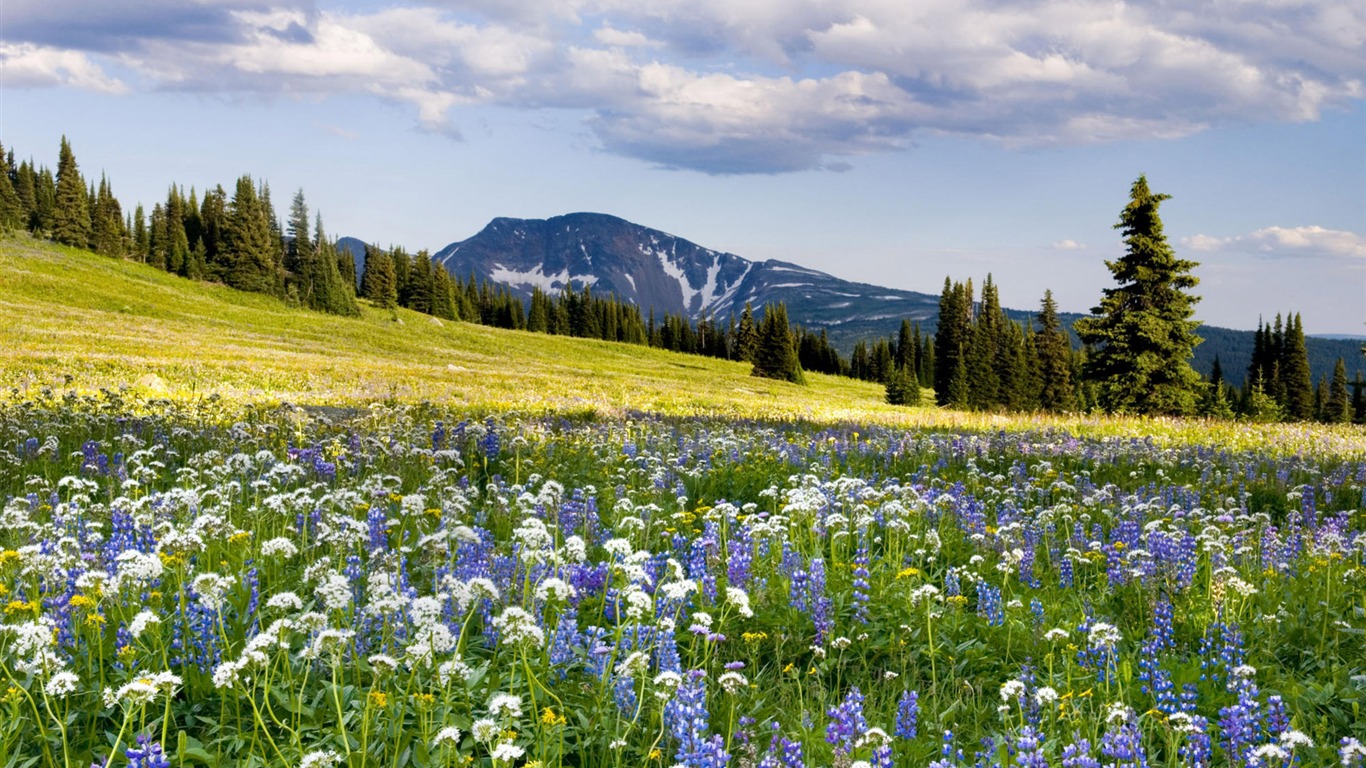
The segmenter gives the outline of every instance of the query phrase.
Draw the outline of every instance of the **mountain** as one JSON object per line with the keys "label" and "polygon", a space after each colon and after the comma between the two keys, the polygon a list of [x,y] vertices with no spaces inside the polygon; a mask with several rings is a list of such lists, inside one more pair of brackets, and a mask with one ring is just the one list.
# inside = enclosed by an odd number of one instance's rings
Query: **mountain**
{"label": "mountain", "polygon": [[[572,284],[577,290],[587,286],[597,295],[610,294],[657,313],[685,314],[695,320],[704,315],[722,319],[739,314],[748,301],[758,312],[766,302],[785,302],[792,322],[814,329],[825,329],[834,345],[847,355],[857,341],[895,335],[903,317],[920,324],[922,331],[932,332],[937,325],[938,295],[847,281],[819,271],[778,260],[753,262],[738,255],[711,250],[679,237],[603,213],[574,213],[547,219],[495,218],[476,235],[441,249],[432,258],[456,277],[501,283],[523,299],[529,299],[534,286],[553,294]],[[1193,366],[1207,375],[1217,355],[1230,382],[1240,384],[1253,348],[1253,332],[1202,326],[1198,332],[1206,341],[1197,347]],[[1359,371],[1366,375],[1358,341],[1309,337],[1307,344],[1314,380],[1330,375],[1337,357],[1347,360],[1349,378]],[[358,278],[363,264],[364,242],[344,237],[338,245],[357,259]],[[1029,321],[1035,309],[1005,311],[1017,321]],[[1082,315],[1065,313],[1061,318],[1068,325]],[[926,275],[926,282],[943,278]]]}
{"label": "mountain", "polygon": [[606,214],[576,213],[543,220],[496,218],[472,238],[442,248],[432,258],[457,277],[489,280],[506,285],[517,295],[528,299],[535,286],[553,294],[572,284],[577,290],[587,285],[597,295],[611,294],[648,310],[698,317],[738,315],[748,301],[757,311],[768,302],[786,302],[790,315],[808,326],[827,328],[834,337],[852,340],[878,334],[905,317],[932,323],[937,310],[938,296],[847,281],[799,265],[776,260],[754,262],[733,254],[708,249],[681,238]]}

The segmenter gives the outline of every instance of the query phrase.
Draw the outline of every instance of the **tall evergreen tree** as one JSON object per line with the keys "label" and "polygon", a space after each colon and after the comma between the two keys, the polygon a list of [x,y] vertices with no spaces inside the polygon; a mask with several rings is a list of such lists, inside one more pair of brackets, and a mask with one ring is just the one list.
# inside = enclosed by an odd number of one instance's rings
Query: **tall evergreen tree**
{"label": "tall evergreen tree", "polygon": [[148,258],[150,243],[145,211],[140,202],[136,208],[132,220],[133,259],[146,263]]}
{"label": "tall evergreen tree", "polygon": [[795,347],[785,305],[780,302],[766,305],[758,330],[752,375],[760,377],[778,379],[804,385],[805,381]]}
{"label": "tall evergreen tree", "polygon": [[275,236],[272,231],[271,216],[262,202],[250,176],[244,175],[238,179],[225,225],[221,247],[225,268],[222,277],[228,285],[237,289],[279,296],[282,292],[282,283],[275,251]]}
{"label": "tall evergreen tree", "polygon": [[91,214],[90,249],[103,255],[120,258],[124,252],[125,233],[123,215],[119,202],[114,196],[106,176],[102,175]]}
{"label": "tall evergreen tree", "polygon": [[397,289],[395,281],[393,258],[388,251],[376,247],[366,246],[362,280],[362,296],[372,301],[380,308],[394,310],[397,306]]}
{"label": "tall evergreen tree", "polygon": [[15,173],[13,185],[20,204],[22,215],[22,226],[32,231],[37,231],[37,174],[29,161],[23,161],[18,167]]}
{"label": "tall evergreen tree", "polygon": [[0,145],[0,178],[0,203],[0,233],[26,228],[27,222],[27,216],[26,211],[13,182],[15,171],[10,160],[4,155],[4,148]]}
{"label": "tall evergreen tree", "polygon": [[1198,284],[1198,278],[1190,274],[1197,262],[1177,258],[1166,241],[1158,211],[1160,204],[1171,196],[1150,192],[1146,178],[1141,175],[1131,188],[1130,199],[1115,228],[1123,230],[1127,253],[1118,260],[1105,262],[1120,286],[1105,290],[1100,304],[1074,325],[1081,340],[1092,348],[1087,360],[1087,376],[1096,382],[1100,404],[1106,411],[1145,414],[1187,414],[1194,411],[1201,378],[1189,364],[1195,346],[1202,341],[1194,332],[1199,323],[1191,319],[1198,297],[1188,292]]}
{"label": "tall evergreen tree", "polygon": [[88,194],[71,147],[64,135],[61,140],[52,222],[52,237],[57,243],[84,248],[89,245],[91,225]]}
{"label": "tall evergreen tree", "polygon": [[[57,184],[52,172],[48,168],[44,167],[37,171],[35,179],[35,198],[34,207],[31,219],[30,229],[37,234],[48,236],[54,232],[57,215]],[[77,192],[84,196],[84,186],[77,184]]]}
{"label": "tall evergreen tree", "polygon": [[325,292],[326,286],[318,286],[314,280],[316,272],[316,252],[310,236],[310,217],[303,190],[299,189],[292,199],[287,224],[287,234],[284,261],[284,268],[287,290],[293,293],[302,305],[314,308],[326,305],[328,296],[314,296],[321,288]]}
{"label": "tall evergreen tree", "polygon": [[354,270],[354,262],[349,255],[339,254],[335,242],[328,238],[324,230],[321,215],[317,214],[315,218],[315,227],[312,243],[316,251],[316,280],[327,284],[327,302],[321,309],[326,312],[347,316],[358,316],[360,312],[355,299],[355,281],[341,272],[340,265],[347,264]]}
{"label": "tall evergreen tree", "polygon": [[736,339],[734,344],[735,352],[735,359],[744,362],[753,362],[757,348],[758,335],[751,304],[746,302],[741,314],[736,331]]}
{"label": "tall evergreen tree", "polygon": [[1323,406],[1322,420],[1329,423],[1347,423],[1351,421],[1351,407],[1348,396],[1345,363],[1342,358],[1338,358],[1335,364],[1333,375],[1327,391]]}
{"label": "tall evergreen tree", "polygon": [[1040,408],[1050,411],[1068,411],[1076,405],[1071,376],[1071,347],[1070,340],[1058,317],[1056,303],[1050,290],[1046,290],[1036,321],[1039,327],[1033,337],[1036,378],[1038,389],[1037,401]]}
{"label": "tall evergreen tree", "polygon": [[939,307],[938,327],[935,334],[934,351],[934,386],[937,403],[942,406],[966,407],[968,400],[968,371],[965,358],[972,328],[972,301],[973,293],[970,280],[966,286],[960,283],[952,283],[947,276]]}
{"label": "tall evergreen tree", "polygon": [[431,314],[436,317],[448,320],[457,320],[456,310],[452,292],[452,287],[450,274],[442,264],[434,264],[431,294]]}
{"label": "tall evergreen tree", "polygon": [[1314,418],[1314,392],[1305,339],[1299,313],[1287,318],[1279,366],[1279,385],[1283,395],[1282,404],[1286,417],[1298,421],[1306,421]]}
{"label": "tall evergreen tree", "polygon": [[212,190],[207,190],[200,207],[201,237],[203,243],[208,279],[227,283],[226,275],[230,267],[224,248],[224,236],[228,220],[226,191],[219,185]]}
{"label": "tall evergreen tree", "polygon": [[921,395],[919,384],[911,368],[905,365],[896,365],[886,381],[885,386],[885,398],[888,403],[894,405],[919,405]]}

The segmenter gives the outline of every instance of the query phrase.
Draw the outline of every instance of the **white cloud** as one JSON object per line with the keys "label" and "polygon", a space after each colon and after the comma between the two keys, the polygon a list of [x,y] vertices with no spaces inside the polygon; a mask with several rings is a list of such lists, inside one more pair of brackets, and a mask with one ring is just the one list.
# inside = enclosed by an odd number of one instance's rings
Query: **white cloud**
{"label": "white cloud", "polygon": [[1052,243],[1051,246],[1054,250],[1063,251],[1074,251],[1086,249],[1086,245],[1071,239],[1065,239]]}
{"label": "white cloud", "polygon": [[28,44],[0,43],[0,70],[3,74],[4,87],[24,88],[65,86],[105,93],[119,94],[127,91],[128,87],[118,79],[108,75],[84,53]]}
{"label": "white cloud", "polygon": [[1193,250],[1204,252],[1247,252],[1276,257],[1326,256],[1331,257],[1366,258],[1366,237],[1353,232],[1327,229],[1320,226],[1287,227],[1274,226],[1260,229],[1248,234],[1221,238],[1200,234],[1182,239],[1182,244]]}
{"label": "white cloud", "polygon": [[15,0],[8,8],[3,55],[10,85],[79,87],[118,92],[127,86],[103,73],[100,56],[142,73],[149,86],[256,93],[367,93],[413,105],[422,127],[448,131],[462,104],[583,110],[605,149],[664,165],[719,173],[770,172],[839,167],[844,157],[906,146],[920,132],[966,135],[1017,146],[1179,137],[1227,123],[1314,120],[1325,109],[1366,97],[1366,6],[1329,0],[1246,0],[1237,3],[1173,0],[1160,7],[1085,0],[1041,0],[1024,6],[991,0],[548,0],[435,0],[376,11],[332,10],[319,0],[208,0],[179,4],[156,0],[155,13],[139,10],[134,21],[88,0],[57,5]]}

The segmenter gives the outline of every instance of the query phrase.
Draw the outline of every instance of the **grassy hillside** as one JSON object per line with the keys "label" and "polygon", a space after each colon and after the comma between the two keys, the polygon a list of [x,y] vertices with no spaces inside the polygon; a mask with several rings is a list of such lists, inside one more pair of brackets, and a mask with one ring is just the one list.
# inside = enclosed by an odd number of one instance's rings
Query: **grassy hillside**
{"label": "grassy hillside", "polygon": [[619,344],[509,331],[437,319],[400,309],[396,316],[367,306],[361,318],[339,318],[290,308],[274,299],[178,278],[152,268],[26,239],[0,242],[0,386],[31,392],[44,387],[89,389],[135,385],[152,393],[182,396],[216,393],[234,399],[327,403],[391,399],[427,399],[490,409],[641,410],[678,414],[768,415],[822,419],[895,412],[883,403],[881,386],[812,374],[807,388],[750,377],[748,365]]}
{"label": "grassy hillside", "polygon": [[0,399],[30,399],[45,389],[64,393],[123,388],[146,397],[194,401],[214,394],[237,404],[278,403],[359,406],[378,401],[430,401],[461,410],[611,414],[641,411],[673,416],[707,415],[744,418],[860,423],[961,430],[1062,429],[1074,433],[1213,443],[1226,447],[1263,446],[1281,452],[1326,450],[1359,454],[1366,450],[1363,429],[1051,415],[1000,415],[888,406],[881,385],[810,373],[805,387],[751,377],[749,365],[634,346],[497,329],[457,322],[444,322],[405,310],[392,314],[366,306],[361,318],[341,318],[290,308],[276,299],[183,279],[142,265],[22,238],[0,240]]}

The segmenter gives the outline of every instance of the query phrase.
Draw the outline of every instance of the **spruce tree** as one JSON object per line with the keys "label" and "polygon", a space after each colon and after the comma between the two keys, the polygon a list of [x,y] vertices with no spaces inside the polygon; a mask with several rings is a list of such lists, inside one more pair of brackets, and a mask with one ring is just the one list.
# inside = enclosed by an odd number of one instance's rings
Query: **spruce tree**
{"label": "spruce tree", "polygon": [[1335,364],[1333,375],[1324,402],[1322,420],[1329,423],[1348,423],[1351,419],[1351,407],[1348,399],[1346,370],[1344,358],[1338,358]]}
{"label": "spruce tree", "polygon": [[1283,393],[1282,405],[1287,418],[1298,421],[1306,421],[1314,418],[1314,391],[1303,330],[1299,314],[1288,317],[1285,327],[1281,358],[1279,362],[1279,386]]}
{"label": "spruce tree", "polygon": [[[30,229],[36,233],[49,237],[54,230],[57,214],[57,184],[52,172],[44,166],[37,173],[35,180],[35,200]],[[84,187],[78,184],[76,192],[84,199]]]}
{"label": "spruce tree", "polygon": [[119,202],[113,195],[107,178],[102,174],[91,215],[90,249],[102,255],[113,257],[121,257],[124,253],[125,232],[123,215]]}
{"label": "spruce tree", "polygon": [[1071,347],[1070,340],[1058,317],[1056,303],[1050,290],[1046,290],[1036,322],[1040,325],[1033,337],[1038,407],[1048,411],[1069,411],[1076,405],[1071,376]]}
{"label": "spruce tree", "polygon": [[27,222],[26,211],[13,182],[11,176],[14,172],[10,161],[6,157],[2,146],[0,146],[0,234],[24,228]]}
{"label": "spruce tree", "polygon": [[765,305],[763,317],[758,328],[752,375],[759,377],[783,380],[803,385],[805,381],[794,345],[785,304],[779,303]]}
{"label": "spruce tree", "polygon": [[972,326],[972,290],[970,280],[967,284],[951,283],[947,276],[940,301],[938,322],[934,344],[934,386],[937,403],[942,406],[966,407],[968,402],[968,371],[965,359]]}
{"label": "spruce tree", "polygon": [[920,401],[920,390],[918,381],[910,367],[903,365],[896,365],[888,377],[885,386],[885,396],[888,403],[894,405],[917,405]]}
{"label": "spruce tree", "polygon": [[348,265],[354,271],[354,261],[347,254],[339,254],[335,243],[328,238],[324,230],[321,215],[315,215],[315,228],[312,243],[317,253],[317,279],[327,284],[327,304],[320,308],[327,313],[349,316],[359,315],[360,311],[355,299],[355,278],[342,273],[341,266]]}
{"label": "spruce tree", "polygon": [[746,302],[741,314],[740,320],[736,330],[735,353],[735,359],[745,362],[754,362],[758,336],[752,308],[750,303]]}
{"label": "spruce tree", "polygon": [[68,139],[64,135],[61,141],[51,228],[53,240],[61,244],[84,248],[89,244],[91,227],[88,194]]}
{"label": "spruce tree", "polygon": [[318,308],[327,305],[328,297],[315,295],[326,290],[327,286],[316,284],[316,253],[309,231],[310,226],[309,213],[303,190],[299,189],[293,197],[287,222],[287,235],[284,262],[286,285],[291,288],[303,307]]}
{"label": "spruce tree", "polygon": [[1001,313],[998,296],[991,275],[988,275],[982,286],[982,300],[968,336],[967,353],[967,395],[968,405],[975,410],[989,410],[1000,404],[1000,381],[996,369],[999,350]]}
{"label": "spruce tree", "polygon": [[1105,290],[1100,304],[1092,309],[1092,316],[1079,319],[1074,327],[1082,341],[1091,347],[1085,374],[1096,383],[1100,405],[1108,412],[1185,415],[1194,411],[1201,378],[1189,364],[1195,346],[1202,341],[1194,332],[1199,323],[1191,319],[1198,297],[1188,292],[1199,283],[1190,272],[1197,263],[1177,258],[1166,241],[1158,211],[1160,204],[1171,196],[1150,192],[1146,178],[1141,175],[1131,187],[1130,200],[1115,227],[1122,230],[1127,248],[1123,258],[1105,262],[1120,286]]}
{"label": "spruce tree", "polygon": [[453,320],[457,319],[452,293],[452,288],[450,274],[442,264],[434,264],[431,295],[431,314],[436,317],[447,320]]}
{"label": "spruce tree", "polygon": [[20,204],[22,215],[21,226],[32,231],[36,231],[37,201],[37,175],[29,161],[23,161],[16,171],[13,185]]}
{"label": "spruce tree", "polygon": [[383,309],[394,310],[397,306],[397,290],[395,280],[393,258],[388,251],[375,247],[367,246],[366,250],[362,281],[362,296],[370,300]]}
{"label": "spruce tree", "polygon": [[143,207],[140,202],[134,211],[132,223],[133,257],[136,261],[147,262],[150,244],[149,233],[146,221],[146,215]]}
{"label": "spruce tree", "polygon": [[242,290],[273,295],[282,295],[282,285],[274,248],[275,238],[271,225],[272,216],[263,204],[250,176],[244,175],[237,182],[235,192],[229,208],[221,245],[224,266],[222,278],[229,286]]}

